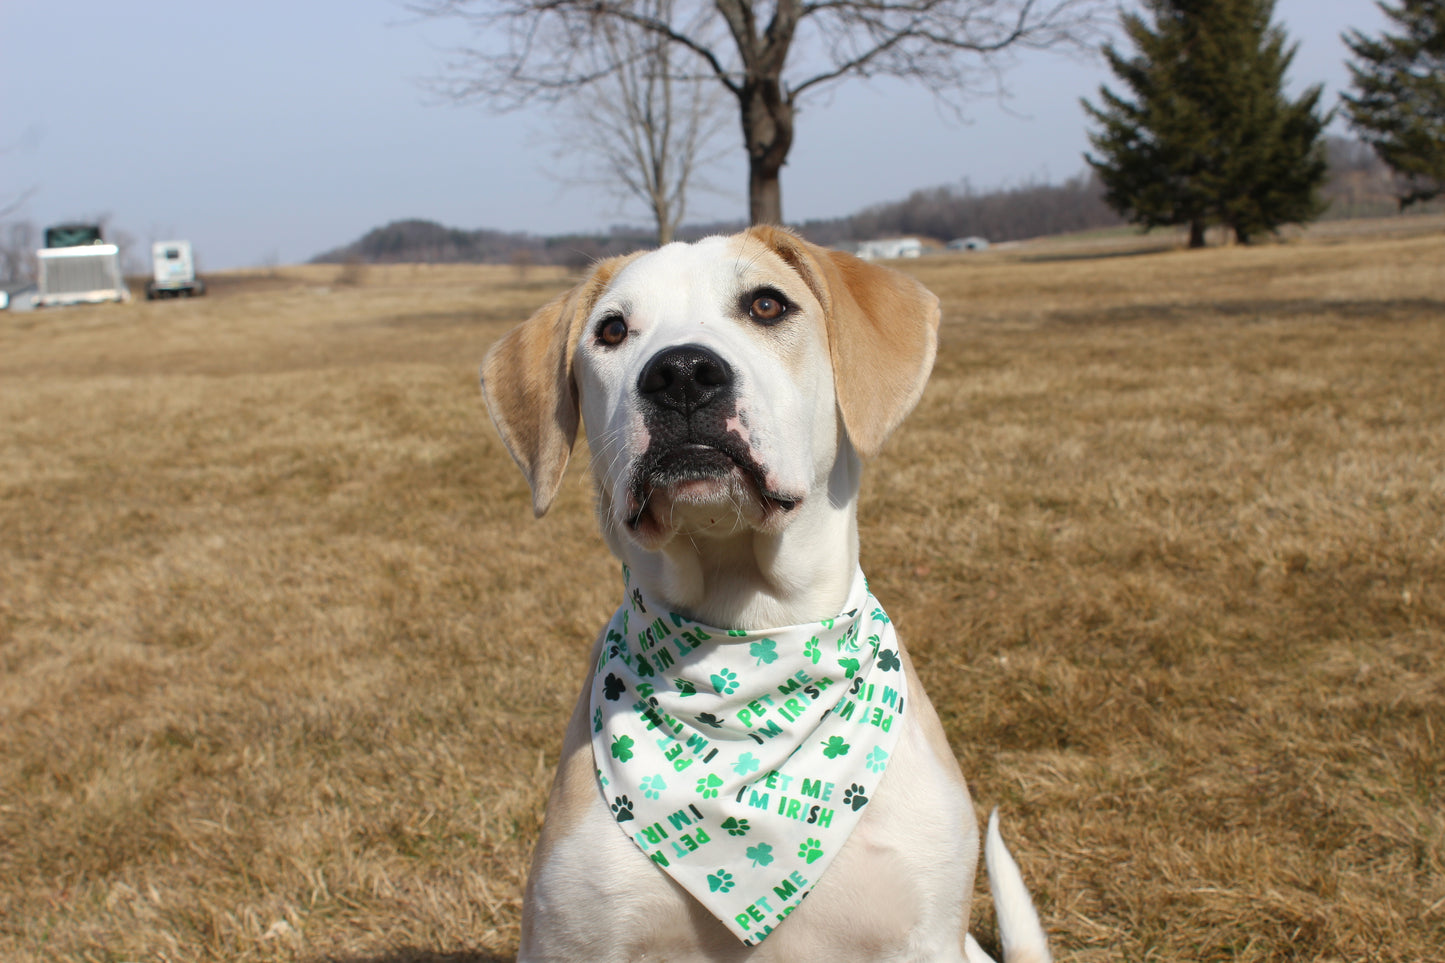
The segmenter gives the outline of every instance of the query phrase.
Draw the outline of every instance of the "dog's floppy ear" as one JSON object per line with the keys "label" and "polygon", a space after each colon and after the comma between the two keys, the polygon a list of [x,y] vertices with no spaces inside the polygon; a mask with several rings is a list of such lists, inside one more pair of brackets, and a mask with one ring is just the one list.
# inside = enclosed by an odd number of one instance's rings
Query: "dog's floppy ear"
{"label": "dog's floppy ear", "polygon": [[755,228],[749,232],[770,247],[799,272],[824,308],[838,406],[853,446],[866,458],[877,454],[886,439],[918,402],[935,359],[940,312],[938,299],[919,282],[898,271],[871,264],[849,254],[816,246],[783,229]]}
{"label": "dog's floppy ear", "polygon": [[571,370],[580,327],[600,292],[629,258],[615,258],[599,263],[586,280],[565,294],[553,300],[497,342],[487,353],[481,368],[482,389],[490,417],[532,490],[534,514],[539,517],[549,509],[561,484],[580,423],[579,400]]}

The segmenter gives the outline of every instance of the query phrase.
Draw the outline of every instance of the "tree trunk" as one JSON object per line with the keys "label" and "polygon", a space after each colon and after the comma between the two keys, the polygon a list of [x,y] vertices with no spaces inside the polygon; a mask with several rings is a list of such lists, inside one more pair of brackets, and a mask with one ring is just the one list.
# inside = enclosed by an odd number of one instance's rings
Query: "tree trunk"
{"label": "tree trunk", "polygon": [[1206,225],[1203,219],[1197,218],[1190,221],[1190,225],[1189,248],[1193,249],[1206,247]]}
{"label": "tree trunk", "polygon": [[792,144],[794,129],[794,108],[782,94],[781,83],[775,78],[758,81],[745,85],[740,95],[741,115],[745,144],[749,159],[749,224],[782,224],[780,172]]}

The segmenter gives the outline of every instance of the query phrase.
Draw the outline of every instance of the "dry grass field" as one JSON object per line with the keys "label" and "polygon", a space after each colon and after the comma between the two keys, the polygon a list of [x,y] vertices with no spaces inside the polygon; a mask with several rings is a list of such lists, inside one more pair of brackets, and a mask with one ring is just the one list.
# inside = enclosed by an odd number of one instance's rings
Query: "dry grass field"
{"label": "dry grass field", "polygon": [[[588,480],[574,470],[551,516],[534,523],[524,486],[484,417],[474,368],[493,339],[564,285],[562,275],[488,267],[308,268],[216,277],[207,299],[0,316],[0,958],[9,961],[330,961],[344,963],[494,963],[515,954],[522,880],[587,643],[617,602],[619,573],[595,537]],[[1445,220],[1413,230],[1310,234],[1279,246],[1095,257],[1082,245],[1039,246],[908,265],[944,298],[943,347],[925,400],[864,478],[864,566],[909,644],[983,811],[997,805],[1061,960],[1442,960],[1445,949]],[[987,940],[994,924],[981,898],[974,924]]]}

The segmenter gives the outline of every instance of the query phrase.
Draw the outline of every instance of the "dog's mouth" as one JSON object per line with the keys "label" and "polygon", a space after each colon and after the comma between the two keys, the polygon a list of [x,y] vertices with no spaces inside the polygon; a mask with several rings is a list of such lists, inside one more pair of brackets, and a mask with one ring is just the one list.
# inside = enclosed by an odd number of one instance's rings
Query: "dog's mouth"
{"label": "dog's mouth", "polygon": [[628,528],[636,532],[645,528],[662,500],[669,509],[681,504],[702,504],[724,500],[736,500],[741,493],[761,509],[762,521],[793,512],[803,499],[799,495],[770,489],[766,471],[752,456],[747,447],[730,437],[720,442],[691,442],[665,447],[656,446],[645,452],[634,471],[629,493],[631,506],[627,521]]}

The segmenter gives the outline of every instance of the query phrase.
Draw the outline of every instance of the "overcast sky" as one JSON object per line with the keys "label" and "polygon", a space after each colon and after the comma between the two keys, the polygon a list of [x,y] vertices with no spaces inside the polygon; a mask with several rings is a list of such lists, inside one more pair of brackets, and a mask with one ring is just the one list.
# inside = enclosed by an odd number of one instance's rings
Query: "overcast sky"
{"label": "overcast sky", "polygon": [[[423,81],[437,74],[448,47],[467,41],[455,24],[412,21],[397,0],[248,0],[242,4],[172,0],[2,0],[0,21],[0,206],[33,189],[18,216],[41,224],[104,215],[139,241],[189,237],[206,269],[302,261],[396,218],[422,217],[460,228],[490,228],[548,234],[647,223],[640,211],[625,212],[595,187],[571,187],[546,169],[559,167],[549,136],[560,121],[542,110],[501,115],[434,102]],[[896,82],[849,82],[804,105],[783,183],[784,214],[791,221],[843,215],[919,188],[967,181],[981,189],[1068,177],[1084,169],[1085,120],[1078,101],[1112,78],[1098,59],[1032,53],[1009,71],[1010,101],[976,100],[960,124],[922,91]],[[1350,27],[1378,34],[1385,21],[1371,0],[1278,0],[1276,18],[1300,47],[1289,79],[1292,91],[1323,82],[1328,106],[1348,80],[1339,33]],[[729,158],[709,175],[723,191],[693,198],[688,221],[742,218],[746,212],[741,137]]]}

